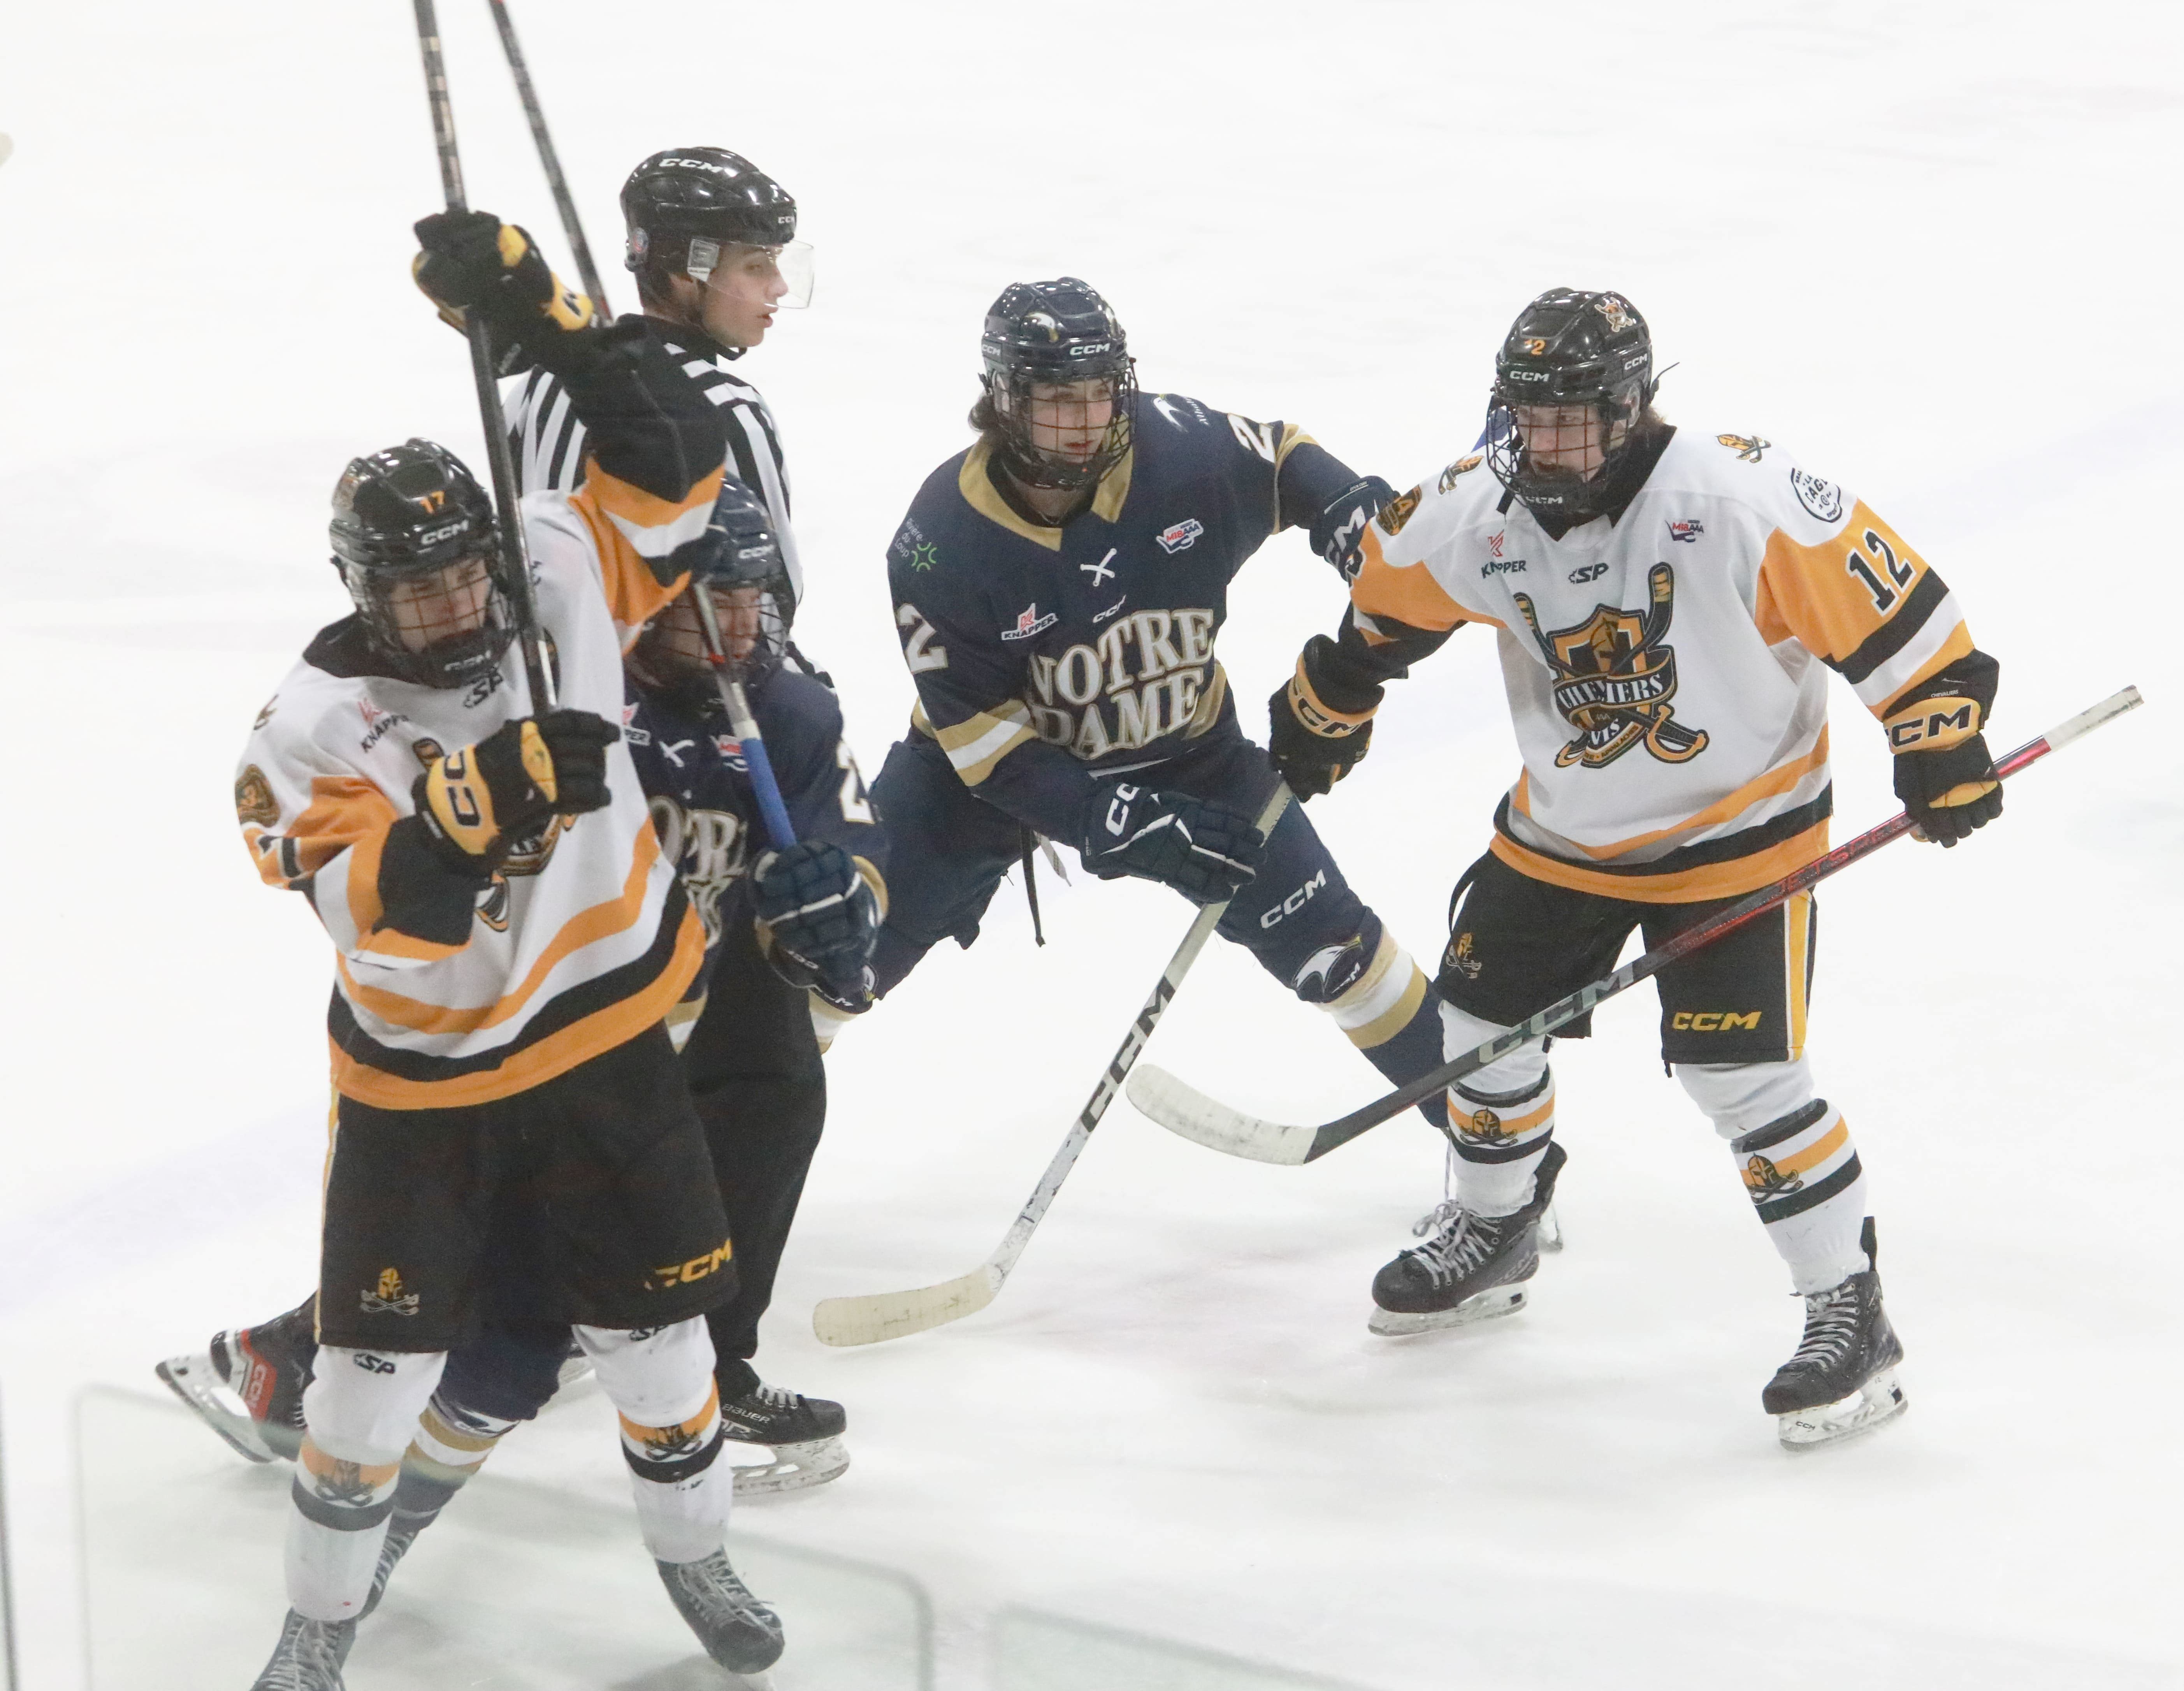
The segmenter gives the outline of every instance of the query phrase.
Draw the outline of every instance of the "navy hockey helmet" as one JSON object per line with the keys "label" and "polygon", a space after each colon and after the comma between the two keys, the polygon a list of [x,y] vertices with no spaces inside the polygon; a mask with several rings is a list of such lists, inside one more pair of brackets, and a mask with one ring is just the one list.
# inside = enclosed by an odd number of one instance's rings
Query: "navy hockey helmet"
{"label": "navy hockey helmet", "polygon": [[[1011,474],[1028,486],[1081,488],[1095,483],[1127,453],[1131,444],[1136,384],[1125,333],[1111,307],[1097,292],[1078,278],[1065,276],[1045,282],[1011,284],[988,310],[982,335],[983,384],[990,416],[978,420],[997,433],[1002,455]],[[1065,456],[1038,447],[1033,439],[1031,404],[1035,386],[1059,387],[1091,381],[1106,382],[1113,405],[1103,438],[1088,455]]]}
{"label": "navy hockey helmet", "polygon": [[[1616,460],[1631,446],[1641,415],[1658,388],[1647,324],[1634,306],[1619,293],[1557,288],[1540,294],[1522,310],[1497,353],[1489,420],[1489,461],[1496,477],[1535,514],[1580,522],[1606,507]],[[1518,407],[1584,408],[1583,418],[1552,426],[1552,439],[1535,427],[1531,442],[1518,422]]]}
{"label": "navy hockey helmet", "polygon": [[499,531],[492,500],[460,460],[436,443],[414,438],[402,444],[350,460],[334,489],[330,530],[334,564],[382,660],[394,677],[439,689],[461,686],[493,668],[515,633],[515,620],[498,573]]}
{"label": "navy hockey helmet", "polygon": [[796,603],[794,584],[767,508],[743,482],[725,478],[700,545],[692,547],[691,587],[648,625],[629,655],[628,667],[642,685],[674,695],[683,706],[708,714],[720,706],[703,624],[690,594],[706,591],[727,647],[727,678],[753,688],[772,676],[787,658]]}
{"label": "navy hockey helmet", "polygon": [[717,147],[690,147],[655,153],[638,165],[625,182],[620,195],[627,230],[626,266],[655,290],[674,275],[688,274],[703,282],[720,261],[722,248],[733,243],[775,251],[791,289],[788,304],[806,304],[810,295],[809,247],[797,241],[797,203],[777,181],[737,153]]}

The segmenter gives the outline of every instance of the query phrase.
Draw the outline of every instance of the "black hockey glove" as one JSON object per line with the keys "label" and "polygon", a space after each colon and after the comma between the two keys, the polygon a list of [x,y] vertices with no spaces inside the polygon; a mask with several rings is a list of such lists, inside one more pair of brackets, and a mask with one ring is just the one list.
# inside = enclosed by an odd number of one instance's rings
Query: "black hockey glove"
{"label": "black hockey glove", "polygon": [[[1900,749],[1895,756],[1894,791],[1914,823],[1914,836],[1949,848],[2001,814],[2003,789],[1981,734],[1974,733],[1935,749]],[[1937,713],[1934,707],[1958,701],[1927,700],[1907,712],[1929,721]],[[1890,723],[1893,741],[1897,718]]]}
{"label": "black hockey glove", "polygon": [[1312,523],[1309,542],[1316,551],[1347,581],[1355,579],[1362,563],[1361,541],[1367,524],[1394,496],[1391,486],[1378,477],[1363,477],[1329,501]]}
{"label": "black hockey glove", "polygon": [[1373,712],[1337,712],[1319,703],[1305,675],[1305,660],[1301,658],[1295,673],[1270,697],[1269,756],[1299,800],[1326,794],[1366,756],[1371,739]]}
{"label": "black hockey glove", "polygon": [[1156,791],[1118,782],[1093,795],[1089,823],[1082,832],[1078,850],[1086,867],[1102,879],[1133,876],[1160,881],[1200,905],[1226,900],[1255,876],[1264,850],[1264,838],[1245,813],[1216,801],[1201,801],[1180,793]]}
{"label": "black hockey glove", "polygon": [[460,329],[465,327],[469,310],[482,310],[497,340],[526,339],[535,343],[550,343],[556,331],[570,333],[585,327],[592,317],[592,301],[556,277],[526,232],[482,211],[437,213],[419,220],[414,229],[422,251],[413,262],[413,277],[448,322]]}
{"label": "black hockey glove", "polygon": [[817,991],[838,1007],[855,1013],[872,1001],[869,960],[879,924],[876,897],[851,857],[840,847],[828,842],[806,841],[760,857],[751,879],[761,947],[779,974],[793,985]]}
{"label": "black hockey glove", "polygon": [[482,740],[437,757],[418,779],[413,791],[416,811],[443,860],[469,873],[496,866],[511,848],[554,815],[572,816],[602,808],[609,802],[605,751],[621,738],[621,729],[590,712],[564,708],[539,717],[511,720]]}

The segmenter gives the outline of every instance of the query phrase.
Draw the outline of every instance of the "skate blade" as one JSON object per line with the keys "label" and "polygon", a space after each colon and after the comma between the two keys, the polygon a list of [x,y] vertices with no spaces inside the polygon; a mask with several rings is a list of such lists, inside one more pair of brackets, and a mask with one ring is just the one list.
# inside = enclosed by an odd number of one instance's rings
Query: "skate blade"
{"label": "skate blade", "polygon": [[1835,1403],[1781,1415],[1778,1418],[1778,1435],[1784,1449],[1802,1454],[1875,1430],[1901,1415],[1908,1408],[1908,1401],[1892,1367],[1873,1377],[1855,1394]]}
{"label": "skate blade", "polygon": [[220,1376],[208,1354],[171,1357],[156,1366],[157,1376],[217,1435],[239,1454],[254,1464],[270,1463],[279,1453],[270,1444],[261,1426],[252,1419],[240,1398]]}
{"label": "skate blade", "polygon": [[738,1498],[777,1494],[811,1488],[838,1477],[850,1466],[850,1456],[838,1436],[801,1443],[756,1447],[772,1450],[772,1462],[733,1466],[733,1493]]}
{"label": "skate blade", "polygon": [[1564,1247],[1565,1242],[1557,1208],[1552,1200],[1539,1219],[1535,1238],[1536,1248],[1543,1252],[1560,1252]]}
{"label": "skate blade", "polygon": [[1524,1288],[1520,1285],[1491,1288],[1446,1310],[1426,1312],[1398,1312],[1376,1308],[1368,1322],[1368,1331],[1379,1336],[1401,1337],[1473,1324],[1514,1314],[1524,1307],[1528,1300]]}

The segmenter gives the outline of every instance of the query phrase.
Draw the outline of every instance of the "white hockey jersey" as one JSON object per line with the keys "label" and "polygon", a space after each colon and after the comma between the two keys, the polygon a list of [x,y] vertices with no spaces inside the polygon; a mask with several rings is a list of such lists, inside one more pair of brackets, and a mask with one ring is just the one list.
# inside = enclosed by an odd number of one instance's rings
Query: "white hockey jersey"
{"label": "white hockey jersey", "polygon": [[[239,766],[235,797],[244,840],[266,882],[307,892],[337,951],[336,993],[330,1017],[334,1081],[342,1095],[387,1108],[427,1108],[477,1103],[522,1092],[640,1033],[674,1006],[700,963],[704,935],[660,846],[626,742],[607,749],[608,807],[549,825],[516,850],[482,894],[461,944],[421,938],[395,925],[382,898],[382,853],[392,826],[413,813],[412,788],[426,763],[534,711],[519,652],[511,646],[499,670],[464,689],[438,689],[371,673],[353,618],[322,632],[260,713]],[[661,585],[649,564],[702,533],[721,482],[716,470],[671,503],[594,468],[580,492],[531,494],[521,503],[541,619],[555,660],[561,705],[621,722],[624,645],[682,584]]]}
{"label": "white hockey jersey", "polygon": [[1651,903],[1736,896],[1767,884],[1825,851],[1830,803],[1825,672],[1838,670],[1874,713],[1974,649],[1958,605],[1937,574],[1865,505],[1758,436],[1678,429],[1628,508],[1552,538],[1474,453],[1391,503],[1367,530],[1350,616],[1368,647],[1398,640],[1401,627],[1440,632],[1468,621],[1493,626],[1524,770],[1497,809],[1492,851],[1519,872],[1557,885]]}

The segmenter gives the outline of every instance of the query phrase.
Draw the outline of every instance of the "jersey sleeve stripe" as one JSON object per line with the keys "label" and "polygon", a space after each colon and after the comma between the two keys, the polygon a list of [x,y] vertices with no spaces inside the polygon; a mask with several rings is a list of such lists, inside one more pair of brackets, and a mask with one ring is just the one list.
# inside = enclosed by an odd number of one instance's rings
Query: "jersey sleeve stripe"
{"label": "jersey sleeve stripe", "polygon": [[[1953,599],[1940,577],[1930,569],[1924,573],[1894,612],[1847,657],[1825,659],[1856,687],[1904,648],[1947,603],[1953,609]],[[1941,624],[1945,628],[1959,617]]]}
{"label": "jersey sleeve stripe", "polygon": [[1476,620],[1451,598],[1423,561],[1393,566],[1387,561],[1373,527],[1368,524],[1362,543],[1363,561],[1351,589],[1352,606],[1365,617],[1386,617],[1425,632],[1446,633],[1467,619]]}
{"label": "jersey sleeve stripe", "polygon": [[1945,602],[1916,639],[1855,685],[1854,691],[1876,717],[1886,716],[1887,706],[1899,695],[1975,650],[1967,625],[1957,613],[1953,596]]}
{"label": "jersey sleeve stripe", "polygon": [[989,777],[1000,760],[1020,745],[1036,737],[1030,725],[1028,708],[1020,700],[1011,700],[951,726],[935,729],[934,735],[965,786],[976,787]]}

